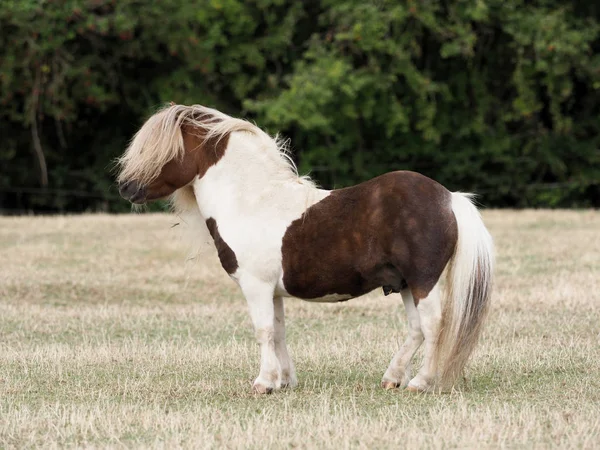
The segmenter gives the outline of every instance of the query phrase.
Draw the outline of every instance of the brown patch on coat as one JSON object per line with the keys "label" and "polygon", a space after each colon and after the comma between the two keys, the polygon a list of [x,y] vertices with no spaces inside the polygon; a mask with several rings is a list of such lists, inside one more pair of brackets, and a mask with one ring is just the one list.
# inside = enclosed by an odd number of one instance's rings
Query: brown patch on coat
{"label": "brown patch on coat", "polygon": [[218,256],[222,266],[228,274],[232,274],[236,272],[238,265],[236,255],[226,242],[222,238],[218,230],[218,226],[214,218],[208,218],[206,222],[207,227],[212,237],[218,252]]}
{"label": "brown patch on coat", "polygon": [[[206,131],[187,125],[182,125],[182,134],[185,150],[181,158],[175,158],[168,162],[161,170],[159,176],[148,185],[144,187],[146,196],[144,200],[149,201],[167,197],[177,190],[189,184],[197,176],[201,178],[205,175],[209,168],[218,163],[225,153],[229,139],[229,135],[225,135],[219,139],[214,137],[209,139],[205,139]],[[204,115],[207,121],[214,120],[211,116]]]}
{"label": "brown patch on coat", "polygon": [[196,176],[203,177],[210,167],[217,164],[224,154],[229,141],[229,135],[225,135],[220,138],[213,137],[209,139],[205,139],[205,134],[204,130],[195,128],[185,124],[182,128],[182,132],[185,150],[185,153],[190,155],[193,160],[193,164],[196,168]]}
{"label": "brown patch on coat", "polygon": [[451,207],[451,193],[440,184],[418,173],[399,171],[386,174],[352,187],[332,191],[326,198],[307,209],[301,217],[290,224],[282,240],[283,280],[285,288],[291,295],[306,299],[318,298],[330,294],[363,295],[379,287],[384,287],[384,291],[397,292],[408,285],[416,303],[427,296],[438,280],[454,252],[458,235],[456,220]]}

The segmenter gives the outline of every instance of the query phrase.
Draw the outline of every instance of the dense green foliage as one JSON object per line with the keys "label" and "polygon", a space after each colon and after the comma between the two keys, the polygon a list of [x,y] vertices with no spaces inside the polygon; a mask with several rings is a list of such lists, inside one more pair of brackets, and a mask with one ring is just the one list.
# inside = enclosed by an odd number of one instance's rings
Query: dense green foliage
{"label": "dense green foliage", "polygon": [[117,198],[109,169],[112,159],[123,151],[127,141],[154,108],[166,101],[206,104],[233,115],[250,118],[273,133],[280,132],[290,137],[302,171],[309,171],[326,187],[342,187],[397,168],[420,171],[453,189],[480,191],[483,204],[501,206],[599,206],[600,191],[600,7],[585,1],[465,0],[375,1],[349,0],[207,0],[193,3],[186,0],[2,0],[0,4],[0,207],[49,210],[120,209],[128,207]]}

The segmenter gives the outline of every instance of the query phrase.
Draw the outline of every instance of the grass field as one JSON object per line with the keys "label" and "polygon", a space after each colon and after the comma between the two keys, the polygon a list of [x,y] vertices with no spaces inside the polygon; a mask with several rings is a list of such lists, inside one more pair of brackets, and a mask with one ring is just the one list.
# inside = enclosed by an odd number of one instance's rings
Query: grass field
{"label": "grass field", "polygon": [[600,211],[487,211],[483,216],[497,242],[498,266],[492,311],[482,340],[467,369],[467,385],[460,393],[433,395],[381,390],[380,379],[406,331],[404,311],[399,295],[384,297],[378,292],[343,304],[313,304],[291,299],[287,301],[288,343],[298,371],[299,388],[261,397],[251,393],[251,383],[258,370],[258,353],[243,297],[209,252],[198,261],[185,263],[185,251],[171,226],[175,218],[168,215],[145,215],[0,218],[0,448],[53,447],[322,448],[600,448]]}

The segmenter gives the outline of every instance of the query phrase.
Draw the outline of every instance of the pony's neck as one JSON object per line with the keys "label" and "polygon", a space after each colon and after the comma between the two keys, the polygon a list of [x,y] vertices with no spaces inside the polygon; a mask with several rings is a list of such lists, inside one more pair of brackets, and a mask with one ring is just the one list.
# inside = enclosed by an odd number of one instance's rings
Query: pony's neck
{"label": "pony's neck", "polygon": [[312,183],[302,180],[286,162],[279,153],[274,141],[266,135],[260,135],[244,132],[235,132],[230,134],[226,151],[218,163],[209,169],[204,176],[194,182],[194,190],[201,214],[206,218],[212,217],[216,219],[220,217],[234,218],[240,216],[248,217],[268,211],[290,217],[302,212],[310,206],[326,196],[328,192],[316,188]]}

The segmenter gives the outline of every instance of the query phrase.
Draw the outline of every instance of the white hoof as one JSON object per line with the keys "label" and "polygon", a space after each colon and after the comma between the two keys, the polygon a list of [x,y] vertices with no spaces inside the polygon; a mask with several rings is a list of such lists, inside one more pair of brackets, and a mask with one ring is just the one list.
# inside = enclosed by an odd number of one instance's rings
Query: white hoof
{"label": "white hoof", "polygon": [[255,381],[253,385],[253,391],[258,394],[264,395],[265,394],[270,394],[274,391],[274,386],[267,385],[259,382]]}
{"label": "white hoof", "polygon": [[281,388],[284,389],[292,389],[296,387],[298,383],[297,379],[295,375],[296,374],[285,374],[285,372],[282,376],[281,384]]}
{"label": "white hoof", "polygon": [[417,376],[410,381],[407,386],[405,390],[412,392],[429,392],[433,391],[434,387],[432,383],[425,380],[421,379]]}
{"label": "white hoof", "polygon": [[275,390],[280,388],[280,383],[272,381],[264,377],[259,376],[253,383],[253,391],[258,394],[271,394]]}
{"label": "white hoof", "polygon": [[396,382],[394,381],[386,380],[382,380],[381,383],[381,387],[386,390],[391,390],[396,389],[401,387],[401,383]]}

